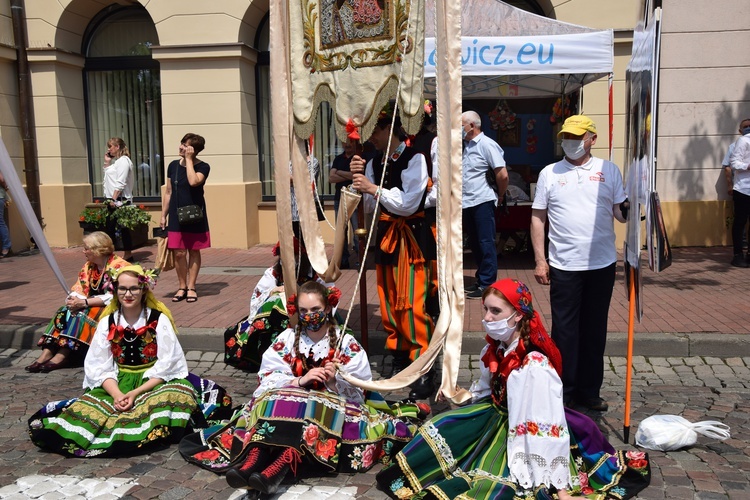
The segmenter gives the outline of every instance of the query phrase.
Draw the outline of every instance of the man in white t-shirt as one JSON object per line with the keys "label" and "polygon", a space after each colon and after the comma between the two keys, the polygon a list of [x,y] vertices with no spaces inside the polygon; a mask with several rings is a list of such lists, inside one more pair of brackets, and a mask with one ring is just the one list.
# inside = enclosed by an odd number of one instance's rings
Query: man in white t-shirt
{"label": "man in white t-shirt", "polygon": [[[540,284],[550,284],[550,298],[552,318],[552,337],[560,350],[563,360],[564,401],[569,404],[575,401],[592,410],[606,411],[609,405],[599,396],[603,377],[603,358],[606,341],[608,312],[614,284],[617,255],[615,243],[614,218],[625,223],[628,206],[620,169],[612,163],[592,156],[591,149],[597,139],[595,123],[582,114],[567,118],[558,136],[562,136],[563,160],[545,167],[540,173],[532,207],[531,234],[536,263],[535,278]],[[545,256],[545,224],[549,221],[549,265]]]}
{"label": "man in white t-shirt", "polygon": [[[732,171],[730,159],[733,153],[736,141],[730,144],[721,164],[723,170],[725,175],[729,195],[733,197],[733,171]],[[742,131],[747,127],[750,127],[750,119],[745,119],[740,122],[738,130],[740,136],[744,135]]]}
{"label": "man in white t-shirt", "polygon": [[[750,254],[746,256],[743,251],[743,237],[745,233],[745,227],[750,216],[750,120],[743,120],[741,130],[742,136],[735,143],[730,158],[730,163],[734,176],[733,189],[734,217],[732,230],[733,248],[734,256],[730,265],[745,268],[750,267]],[[747,238],[750,239],[750,233]]]}

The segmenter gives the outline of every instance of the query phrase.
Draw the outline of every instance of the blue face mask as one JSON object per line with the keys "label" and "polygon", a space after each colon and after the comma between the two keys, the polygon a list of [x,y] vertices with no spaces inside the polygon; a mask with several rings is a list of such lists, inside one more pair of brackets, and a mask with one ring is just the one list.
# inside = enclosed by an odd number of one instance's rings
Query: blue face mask
{"label": "blue face mask", "polygon": [[742,134],[745,135],[750,134],[750,126],[749,126],[742,128]]}
{"label": "blue face mask", "polygon": [[462,126],[461,131],[462,129],[462,140],[466,141],[467,132],[465,128],[465,127]]}

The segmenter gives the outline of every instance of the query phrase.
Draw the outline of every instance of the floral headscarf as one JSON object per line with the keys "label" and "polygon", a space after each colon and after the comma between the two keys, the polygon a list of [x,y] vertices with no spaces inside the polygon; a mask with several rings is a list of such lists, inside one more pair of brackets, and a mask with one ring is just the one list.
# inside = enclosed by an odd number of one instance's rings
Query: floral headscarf
{"label": "floral headscarf", "polygon": [[501,293],[505,298],[520,314],[529,319],[529,339],[530,343],[547,356],[551,364],[560,376],[562,372],[562,359],[559,351],[557,347],[549,336],[544,327],[538,312],[534,310],[530,291],[525,284],[515,279],[506,278],[497,281],[490,286]]}

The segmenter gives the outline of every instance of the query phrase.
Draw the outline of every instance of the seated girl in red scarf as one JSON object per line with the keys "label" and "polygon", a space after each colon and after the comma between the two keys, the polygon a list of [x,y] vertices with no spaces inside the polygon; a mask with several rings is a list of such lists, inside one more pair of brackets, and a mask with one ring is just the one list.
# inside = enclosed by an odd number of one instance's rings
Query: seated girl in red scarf
{"label": "seated girl in red scarf", "polygon": [[275,493],[286,475],[295,476],[304,469],[305,474],[319,475],[326,472],[366,472],[376,463],[387,459],[411,439],[417,427],[410,419],[418,417],[418,408],[412,404],[397,404],[390,407],[374,393],[367,393],[343,379],[336,369],[367,382],[372,378],[368,356],[355,338],[338,327],[331,311],[338,303],[340,291],[310,280],[300,287],[297,296],[290,297],[287,306],[290,317],[299,313],[298,325],[282,332],[263,355],[259,372],[260,383],[252,400],[225,425],[212,428],[185,437],[180,444],[180,450],[186,460],[218,473],[226,472],[227,481],[232,487],[250,489],[253,495]]}
{"label": "seated girl in red scarf", "polygon": [[629,498],[648,486],[650,479],[649,463],[645,453],[634,451],[615,451],[589,417],[563,407],[560,353],[542,325],[538,312],[534,311],[531,295],[526,285],[516,280],[502,279],[488,287],[482,296],[487,344],[481,352],[481,376],[471,387],[473,404],[437,415],[420,428],[416,437],[395,457],[393,464],[376,475],[379,486],[394,498],[461,498],[499,499],[526,498],[543,499],[554,498],[566,499],[574,495],[596,495]]}

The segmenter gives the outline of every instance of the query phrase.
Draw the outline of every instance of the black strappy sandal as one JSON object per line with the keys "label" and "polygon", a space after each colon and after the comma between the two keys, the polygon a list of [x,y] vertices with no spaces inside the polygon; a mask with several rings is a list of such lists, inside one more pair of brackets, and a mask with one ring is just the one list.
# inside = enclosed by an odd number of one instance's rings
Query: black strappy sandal
{"label": "black strappy sandal", "polygon": [[[192,288],[188,288],[185,293],[186,297],[185,299],[187,303],[193,303],[197,301],[198,299],[197,293],[196,289]],[[196,296],[195,297],[189,296],[187,296],[187,291],[191,291],[196,292]]]}
{"label": "black strappy sandal", "polygon": [[185,288],[179,288],[175,294],[172,299],[172,302],[179,302],[186,299],[187,297],[187,289]]}

